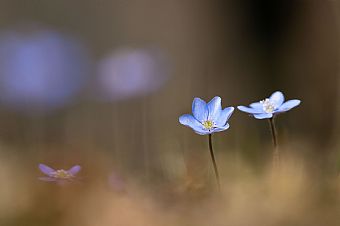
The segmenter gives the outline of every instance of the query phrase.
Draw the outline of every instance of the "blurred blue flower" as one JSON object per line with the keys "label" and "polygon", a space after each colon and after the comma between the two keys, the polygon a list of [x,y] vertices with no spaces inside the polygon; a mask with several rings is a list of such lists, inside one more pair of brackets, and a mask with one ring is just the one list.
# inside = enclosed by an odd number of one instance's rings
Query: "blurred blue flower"
{"label": "blurred blue flower", "polygon": [[4,32],[0,34],[0,101],[8,106],[16,109],[33,110],[51,109],[62,106],[67,103],[69,103],[85,84],[88,73],[89,57],[85,50],[76,40],[51,30],[36,30],[27,32],[13,31]]}
{"label": "blurred blue flower", "polygon": [[54,182],[62,183],[65,182],[69,182],[75,179],[76,175],[81,169],[82,168],[78,165],[73,166],[73,167],[68,170],[58,169],[60,170],[55,170],[48,166],[43,164],[39,164],[39,168],[41,172],[45,174],[47,176],[41,177],[38,178],[43,181]]}
{"label": "blurred blue flower", "polygon": [[193,129],[197,134],[204,135],[210,134],[223,131],[229,128],[228,120],[231,116],[234,110],[234,107],[228,107],[222,110],[221,101],[220,97],[216,96],[208,103],[199,98],[194,98],[192,105],[192,111],[193,115],[187,114],[183,115],[178,118],[180,123]]}
{"label": "blurred blue flower", "polygon": [[151,93],[160,88],[168,79],[168,75],[163,55],[156,51],[149,49],[127,49],[120,49],[115,51],[110,55],[100,61],[98,66],[97,87],[98,97],[104,100],[119,100],[143,95]]}
{"label": "blurred blue flower", "polygon": [[249,107],[241,106],[236,107],[241,111],[248,113],[252,115],[257,119],[264,119],[271,118],[275,115],[288,111],[293,108],[299,105],[301,101],[296,99],[290,100],[284,102],[284,96],[282,92],[278,91],[275,91],[270,97],[258,102],[252,103]]}

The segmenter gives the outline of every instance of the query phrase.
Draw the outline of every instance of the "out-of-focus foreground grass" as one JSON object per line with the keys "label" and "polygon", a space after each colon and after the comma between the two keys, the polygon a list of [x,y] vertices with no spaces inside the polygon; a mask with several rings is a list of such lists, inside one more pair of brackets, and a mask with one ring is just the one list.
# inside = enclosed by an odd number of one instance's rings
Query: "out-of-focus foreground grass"
{"label": "out-of-focus foreground grass", "polygon": [[[181,157],[172,159],[171,166],[167,173],[155,179],[140,178],[127,172],[112,171],[112,165],[107,155],[98,153],[95,159],[83,161],[83,170],[78,181],[62,186],[43,182],[36,179],[40,174],[37,169],[28,168],[30,161],[9,154],[1,156],[0,171],[0,225],[34,225],[65,226],[72,225],[93,226],[116,225],[139,225],[144,226],[169,225],[231,225],[236,226],[251,225],[255,226],[272,225],[304,225],[308,226],[331,225],[339,225],[340,221],[339,213],[340,207],[340,179],[336,174],[321,172],[307,164],[301,156],[290,154],[301,152],[301,148],[296,147],[282,147],[283,155],[280,169],[273,169],[269,158],[266,165],[259,167],[253,167],[236,155],[226,155],[218,154],[218,162],[221,170],[222,186],[221,192],[217,191],[208,155],[204,156],[208,159],[200,165],[195,163],[183,165]],[[111,181],[106,177],[111,174]]]}

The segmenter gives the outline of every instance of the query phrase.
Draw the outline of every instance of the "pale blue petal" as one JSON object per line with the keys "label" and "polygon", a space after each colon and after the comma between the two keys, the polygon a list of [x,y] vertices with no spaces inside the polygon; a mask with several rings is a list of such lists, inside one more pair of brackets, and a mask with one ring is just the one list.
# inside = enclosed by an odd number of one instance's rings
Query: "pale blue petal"
{"label": "pale blue petal", "polygon": [[206,102],[199,98],[194,98],[192,105],[192,111],[193,115],[198,121],[202,122],[207,120],[208,116],[208,110]]}
{"label": "pale blue petal", "polygon": [[39,168],[41,171],[42,172],[47,175],[51,175],[51,173],[55,172],[55,170],[48,166],[43,164],[39,164]]}
{"label": "pale blue petal", "polygon": [[257,119],[263,119],[272,118],[273,116],[273,114],[271,113],[264,113],[262,114],[254,114],[253,116]]}
{"label": "pale blue petal", "polygon": [[73,166],[70,170],[69,168],[68,172],[69,173],[74,176],[75,175],[81,170],[81,166],[77,165]]}
{"label": "pale blue petal", "polygon": [[215,120],[215,124],[219,127],[221,127],[225,126],[228,120],[231,116],[234,110],[234,107],[228,107],[224,109],[223,109],[220,114],[220,115],[216,121]]}
{"label": "pale blue petal", "polygon": [[283,104],[284,100],[284,96],[282,92],[278,91],[274,92],[270,97],[269,100],[274,104],[275,108],[277,108],[281,106]]}
{"label": "pale blue petal", "polygon": [[183,125],[191,127],[196,126],[194,127],[198,126],[202,126],[203,128],[203,125],[193,116],[189,114],[185,114],[179,117],[179,122]]}
{"label": "pale blue petal", "polygon": [[202,124],[196,119],[191,115],[190,114],[186,114],[179,117],[179,122],[183,125],[187,126],[191,128],[197,133],[201,135],[204,135],[209,133],[209,131],[205,130]]}
{"label": "pale blue petal", "polygon": [[221,102],[221,98],[217,96],[216,95],[207,105],[209,114],[208,116],[208,120],[216,121],[220,115],[222,110]]}
{"label": "pale blue petal", "polygon": [[213,133],[212,130],[208,130],[199,128],[198,127],[195,129],[193,129],[196,134],[203,135],[207,135]]}
{"label": "pale blue petal", "polygon": [[218,132],[224,131],[228,129],[230,126],[227,122],[224,126],[214,128],[212,131],[213,133]]}
{"label": "pale blue petal", "polygon": [[284,112],[289,110],[299,105],[302,102],[299,100],[295,99],[293,100],[289,100],[285,102],[285,103],[280,106],[277,112]]}
{"label": "pale blue petal", "polygon": [[250,107],[255,109],[259,109],[263,110],[263,104],[259,102],[255,102],[253,103],[252,103],[249,105]]}
{"label": "pale blue petal", "polygon": [[257,108],[251,108],[243,106],[238,106],[237,108],[241,111],[251,114],[259,114],[264,113],[264,111],[261,107],[261,109]]}

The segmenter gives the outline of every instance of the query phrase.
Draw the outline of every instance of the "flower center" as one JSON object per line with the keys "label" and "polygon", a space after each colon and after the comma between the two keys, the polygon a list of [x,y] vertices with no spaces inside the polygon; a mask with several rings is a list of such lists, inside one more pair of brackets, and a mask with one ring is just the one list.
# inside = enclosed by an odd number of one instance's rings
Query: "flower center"
{"label": "flower center", "polygon": [[214,122],[210,120],[207,120],[202,123],[205,129],[209,130],[213,128],[214,126]]}
{"label": "flower center", "polygon": [[60,169],[62,170],[58,170],[52,173],[51,176],[55,178],[62,179],[69,179],[73,177],[73,175],[64,170]]}
{"label": "flower center", "polygon": [[263,110],[267,113],[272,113],[275,109],[274,103],[272,102],[267,98],[264,100],[259,102],[263,105]]}

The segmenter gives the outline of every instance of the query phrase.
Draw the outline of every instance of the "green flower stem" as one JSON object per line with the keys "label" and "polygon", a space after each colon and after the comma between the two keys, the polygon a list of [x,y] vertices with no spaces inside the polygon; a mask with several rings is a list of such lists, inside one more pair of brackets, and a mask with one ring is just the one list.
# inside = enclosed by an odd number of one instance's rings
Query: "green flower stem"
{"label": "green flower stem", "polygon": [[278,166],[280,161],[280,155],[278,147],[277,131],[276,129],[274,117],[273,117],[269,119],[270,126],[272,137],[273,144],[274,148],[273,159],[273,164],[274,166]]}
{"label": "green flower stem", "polygon": [[209,148],[210,152],[213,165],[216,179],[217,181],[219,191],[220,190],[220,186],[221,188],[220,183],[219,174],[215,158],[212,144],[212,134],[209,134]]}

